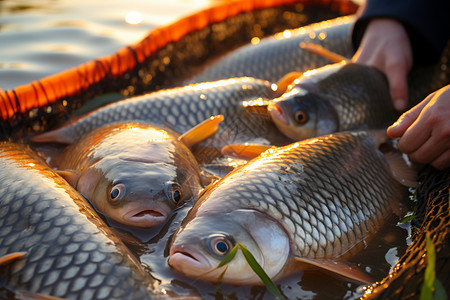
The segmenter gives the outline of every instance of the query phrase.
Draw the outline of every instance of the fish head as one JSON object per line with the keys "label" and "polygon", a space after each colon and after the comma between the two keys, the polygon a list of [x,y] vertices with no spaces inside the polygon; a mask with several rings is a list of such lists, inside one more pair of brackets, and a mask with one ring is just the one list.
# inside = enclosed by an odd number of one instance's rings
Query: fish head
{"label": "fish head", "polygon": [[288,235],[279,224],[270,217],[260,212],[250,209],[242,209],[227,213],[209,213],[197,216],[179,228],[172,238],[169,257],[169,265],[177,271],[187,276],[213,282],[221,281],[236,284],[262,284],[261,280],[252,269],[239,248],[234,258],[226,265],[219,268],[217,267],[238,243],[245,246],[250,252],[269,277],[274,278],[283,270],[290,257],[290,244]]}
{"label": "fish head", "polygon": [[96,159],[83,171],[78,180],[76,188],[87,198],[97,210],[108,218],[125,225],[134,227],[147,228],[157,226],[166,221],[172,211],[198,194],[201,188],[201,181],[200,170],[194,156],[185,145],[170,137],[155,139],[148,139],[148,131],[145,127],[145,139],[135,133],[140,131],[136,129],[128,132],[134,133],[126,140],[124,135],[115,136],[115,141],[122,141],[117,145],[110,142],[106,151],[98,150]]}
{"label": "fish head", "polygon": [[307,86],[297,86],[290,91],[275,99],[268,107],[269,114],[277,127],[284,135],[295,141],[298,141],[338,131],[339,127],[339,120],[335,110],[328,100],[319,94],[309,90]]}
{"label": "fish head", "polygon": [[[117,222],[128,226],[146,228],[157,226],[165,222],[173,210],[189,200],[201,190],[198,174],[180,174],[175,166],[164,163],[129,163],[123,164],[116,164],[113,169],[99,172],[99,178],[97,183],[90,194],[89,199],[98,211]],[[89,181],[89,177],[82,177],[79,182],[80,190],[84,189],[83,185],[85,181]]]}

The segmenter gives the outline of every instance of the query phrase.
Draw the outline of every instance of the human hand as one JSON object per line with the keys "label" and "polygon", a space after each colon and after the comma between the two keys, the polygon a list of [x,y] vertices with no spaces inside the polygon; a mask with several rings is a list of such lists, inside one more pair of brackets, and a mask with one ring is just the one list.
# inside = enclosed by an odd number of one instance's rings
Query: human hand
{"label": "human hand", "polygon": [[392,138],[400,137],[398,144],[399,150],[409,155],[411,160],[421,163],[429,163],[434,167],[438,169],[444,169],[450,167],[450,85],[448,85],[431,94],[420,103],[401,116],[393,125],[388,128],[387,133]]}
{"label": "human hand", "polygon": [[386,74],[390,87],[390,91],[394,106],[398,111],[402,111],[407,108],[408,100],[408,94],[407,75],[412,66],[413,60],[412,50],[408,36],[402,24],[394,19],[384,18],[380,18],[371,20],[367,27],[359,47],[352,59],[354,62],[375,67]]}

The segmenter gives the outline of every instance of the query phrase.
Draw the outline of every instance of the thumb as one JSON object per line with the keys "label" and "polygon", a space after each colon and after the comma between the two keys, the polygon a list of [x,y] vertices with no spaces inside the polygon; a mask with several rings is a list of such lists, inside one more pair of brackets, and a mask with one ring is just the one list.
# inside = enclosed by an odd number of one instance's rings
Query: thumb
{"label": "thumb", "polygon": [[398,120],[387,129],[387,134],[392,138],[401,137],[408,128],[413,124],[429,101],[431,100],[433,93],[420,103],[411,109],[400,116]]}

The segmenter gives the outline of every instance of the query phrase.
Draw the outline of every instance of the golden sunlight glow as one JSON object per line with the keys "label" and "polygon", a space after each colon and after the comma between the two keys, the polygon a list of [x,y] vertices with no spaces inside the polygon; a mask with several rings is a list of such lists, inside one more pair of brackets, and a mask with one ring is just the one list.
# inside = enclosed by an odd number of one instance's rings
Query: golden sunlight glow
{"label": "golden sunlight glow", "polygon": [[313,75],[317,73],[317,70],[315,69],[311,70],[310,70],[303,73],[303,77],[304,75],[305,77]]}
{"label": "golden sunlight glow", "polygon": [[283,31],[283,36],[284,38],[288,38],[291,37],[292,34],[290,30],[287,30]]}
{"label": "golden sunlight glow", "polygon": [[261,106],[268,105],[271,100],[267,100],[260,97],[255,99],[244,101],[242,102],[242,106],[244,107]]}
{"label": "golden sunlight glow", "polygon": [[[227,80],[222,80],[211,82],[206,82],[202,83],[194,84],[184,87],[184,89],[188,90],[192,90],[196,91],[201,90],[215,88],[232,84],[236,83],[238,81],[235,79],[225,79]],[[239,80],[243,82],[248,82],[251,78],[243,78]]]}
{"label": "golden sunlight glow", "polygon": [[251,44],[255,45],[258,44],[259,44],[260,40],[261,39],[257,37],[253,37],[251,40]]}
{"label": "golden sunlight glow", "polygon": [[272,82],[271,87],[272,91],[277,91],[278,87],[277,84],[273,83]]}
{"label": "golden sunlight glow", "polygon": [[[117,136],[119,141],[120,140],[122,135],[124,136],[124,140],[127,135],[126,131],[131,131],[135,132],[133,136],[137,139],[141,139],[151,143],[161,143],[166,142],[173,139],[168,133],[168,132],[162,129],[152,128],[144,128],[137,126],[132,125],[128,125],[125,130],[120,132],[118,136]],[[121,130],[118,128],[114,129],[117,130]]]}
{"label": "golden sunlight glow", "polygon": [[35,167],[35,165],[36,164],[32,163],[27,164],[31,167]]}
{"label": "golden sunlight glow", "polygon": [[320,32],[318,36],[319,40],[324,40],[327,36],[328,35],[324,32]]}
{"label": "golden sunlight glow", "polygon": [[143,17],[142,14],[136,11],[131,11],[127,13],[124,18],[126,23],[130,24],[131,25],[135,25],[139,24],[143,21]]}

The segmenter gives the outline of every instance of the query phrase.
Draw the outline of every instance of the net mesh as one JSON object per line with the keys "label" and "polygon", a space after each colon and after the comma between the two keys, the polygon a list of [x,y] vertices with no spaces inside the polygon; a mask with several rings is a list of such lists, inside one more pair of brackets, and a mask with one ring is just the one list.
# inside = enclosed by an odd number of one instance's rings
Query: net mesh
{"label": "net mesh", "polygon": [[450,205],[450,169],[439,171],[428,166],[420,172],[419,179],[420,184],[416,191],[417,199],[416,216],[412,221],[412,243],[405,254],[401,257],[398,263],[390,274],[381,281],[376,283],[368,288],[363,298],[366,299],[414,299],[419,298],[424,280],[425,272],[427,265],[426,235],[429,235],[435,248],[436,256],[436,268],[435,266],[436,277],[441,283],[448,295],[450,295]]}

